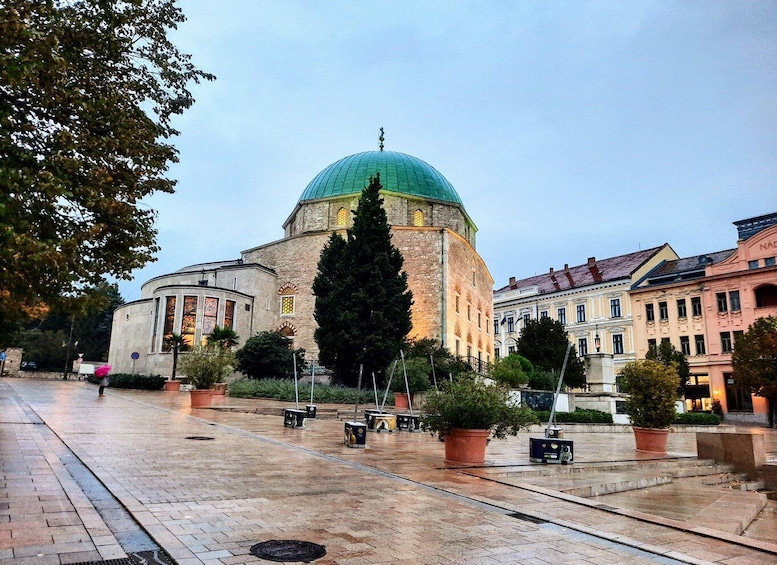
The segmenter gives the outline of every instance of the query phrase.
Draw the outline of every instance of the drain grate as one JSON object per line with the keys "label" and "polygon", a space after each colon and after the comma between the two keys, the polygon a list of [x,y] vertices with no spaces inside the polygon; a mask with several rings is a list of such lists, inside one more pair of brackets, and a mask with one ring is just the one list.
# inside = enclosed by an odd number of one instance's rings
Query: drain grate
{"label": "drain grate", "polygon": [[525,521],[537,524],[544,524],[548,523],[548,521],[537,517],[522,513],[518,512],[508,514],[509,518],[510,517],[516,518]]}
{"label": "drain grate", "polygon": [[184,438],[184,439],[191,440],[196,440],[201,441],[212,440],[216,439],[214,437],[204,436],[189,436]]}
{"label": "drain grate", "polygon": [[129,558],[121,558],[119,559],[112,559],[96,561],[80,562],[72,564],[74,565],[137,565],[136,562]]}
{"label": "drain grate", "polygon": [[297,540],[269,540],[269,541],[258,543],[251,547],[250,553],[259,558],[277,562],[309,562],[313,560],[318,559],[326,555],[326,550],[324,546],[310,542]]}

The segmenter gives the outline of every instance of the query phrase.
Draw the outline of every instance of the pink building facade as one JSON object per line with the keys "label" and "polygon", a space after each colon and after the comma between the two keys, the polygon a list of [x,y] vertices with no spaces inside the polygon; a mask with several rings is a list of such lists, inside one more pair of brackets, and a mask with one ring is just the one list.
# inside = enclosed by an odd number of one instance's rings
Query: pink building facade
{"label": "pink building facade", "polygon": [[767,402],[739,385],[733,373],[731,359],[738,337],[746,332],[756,319],[777,315],[777,213],[735,222],[739,235],[736,248],[663,262],[632,286],[630,293],[634,324],[636,358],[644,358],[649,349],[667,341],[684,354],[689,363],[691,378],[684,392],[687,411],[709,411],[716,400],[720,402],[726,421],[760,425],[768,423]]}
{"label": "pink building facade", "polygon": [[709,348],[709,373],[711,393],[722,405],[729,418],[747,422],[762,423],[766,421],[767,406],[765,399],[752,395],[737,384],[732,370],[731,356],[737,337],[743,334],[756,319],[771,316],[777,316],[777,266],[774,261],[777,256],[777,224],[755,231],[761,223],[776,215],[772,215],[736,222],[740,235],[736,251],[725,260],[707,267],[703,287],[704,303],[708,311],[705,317]]}

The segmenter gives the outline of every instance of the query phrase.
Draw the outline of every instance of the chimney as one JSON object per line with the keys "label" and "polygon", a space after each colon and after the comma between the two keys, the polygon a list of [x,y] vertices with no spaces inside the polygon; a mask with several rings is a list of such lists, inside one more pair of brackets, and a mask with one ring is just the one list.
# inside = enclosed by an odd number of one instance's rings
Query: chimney
{"label": "chimney", "polygon": [[568,270],[568,264],[565,263],[564,266],[564,270]]}
{"label": "chimney", "polygon": [[509,285],[511,288],[516,286],[516,281],[515,277],[510,277],[509,281]]}
{"label": "chimney", "polygon": [[590,257],[587,264],[590,272],[595,283],[602,282],[602,275],[598,268],[595,257]]}
{"label": "chimney", "polygon": [[575,283],[570,272],[567,269],[565,273],[569,281],[570,285],[570,287],[574,287],[575,285]]}
{"label": "chimney", "polygon": [[554,275],[554,268],[552,267],[550,267],[549,272],[550,275]]}

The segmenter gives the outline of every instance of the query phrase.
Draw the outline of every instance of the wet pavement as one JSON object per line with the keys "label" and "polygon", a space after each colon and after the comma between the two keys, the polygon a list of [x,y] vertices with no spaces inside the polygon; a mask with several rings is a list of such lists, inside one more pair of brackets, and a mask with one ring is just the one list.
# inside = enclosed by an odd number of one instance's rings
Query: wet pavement
{"label": "wet pavement", "polygon": [[[369,433],[365,450],[343,446],[343,421],[319,419],[303,429],[284,428],[280,411],[287,403],[218,397],[213,405],[234,410],[190,409],[188,394],[110,389],[100,400],[95,387],[83,382],[0,379],[0,456],[4,478],[0,494],[0,562],[45,564],[130,561],[133,552],[160,550],[180,565],[269,563],[249,553],[252,546],[271,539],[303,540],[326,546],[326,553],[315,564],[440,563],[588,563],[777,563],[777,540],[770,539],[769,504],[740,536],[701,522],[701,515],[728,517],[744,513],[751,499],[727,500],[725,489],[692,484],[687,492],[669,492],[674,483],[586,498],[562,491],[563,480],[540,474],[528,459],[529,434],[490,443],[483,468],[450,469],[444,465],[443,444],[425,433]],[[630,433],[583,433],[566,435],[575,441],[575,473],[592,477],[585,471],[608,462],[649,467],[657,458],[636,453]],[[687,462],[695,460],[695,434],[671,433],[666,460]],[[767,449],[775,452],[777,437],[768,429]],[[654,489],[664,489],[640,500],[625,500]],[[318,406],[322,414],[337,407]]]}

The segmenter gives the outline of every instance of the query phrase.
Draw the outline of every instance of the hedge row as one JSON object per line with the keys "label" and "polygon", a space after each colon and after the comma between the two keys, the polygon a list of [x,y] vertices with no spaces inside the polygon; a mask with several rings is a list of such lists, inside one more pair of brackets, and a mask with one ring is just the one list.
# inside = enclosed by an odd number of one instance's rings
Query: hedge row
{"label": "hedge row", "polygon": [[675,424],[692,425],[707,425],[714,426],[719,425],[721,420],[718,415],[704,412],[688,412],[686,413],[678,414],[674,422]]}
{"label": "hedge row", "polygon": [[[293,379],[241,379],[229,385],[229,396],[240,398],[268,398],[292,402],[296,399]],[[357,396],[356,389],[333,385],[315,384],[313,400],[316,403],[332,403],[355,404]],[[310,402],[310,386],[306,384],[299,384],[299,398],[301,402]],[[369,390],[362,390],[359,395],[359,402],[365,404],[375,402],[374,392]],[[393,394],[390,394],[386,401],[386,405],[394,405]],[[382,392],[378,399],[382,401]]]}
{"label": "hedge row", "polygon": [[[116,373],[109,376],[109,387],[114,388],[139,389],[148,390],[161,390],[164,386],[165,378],[158,375],[129,374],[123,373]],[[87,375],[87,381],[94,384],[98,384],[98,379],[93,375]]]}
{"label": "hedge row", "polygon": [[[612,414],[597,410],[581,409],[577,408],[574,412],[556,412],[555,417],[556,423],[594,423],[613,424]],[[550,417],[550,411],[534,411],[541,423],[547,423]]]}

